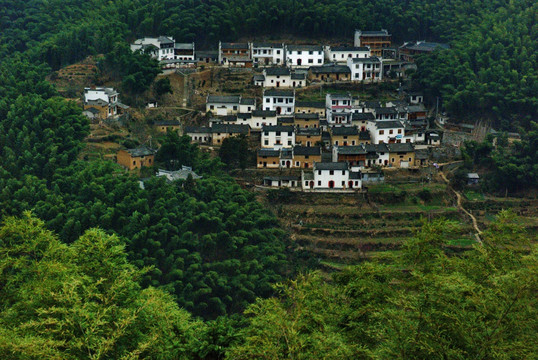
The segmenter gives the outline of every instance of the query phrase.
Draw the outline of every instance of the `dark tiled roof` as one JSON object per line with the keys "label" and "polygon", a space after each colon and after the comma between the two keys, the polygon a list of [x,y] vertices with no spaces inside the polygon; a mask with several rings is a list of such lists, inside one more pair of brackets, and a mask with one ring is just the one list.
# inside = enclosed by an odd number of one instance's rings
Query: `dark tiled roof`
{"label": "dark tiled roof", "polygon": [[359,134],[359,139],[362,140],[370,140],[371,138],[369,131],[360,131]]}
{"label": "dark tiled roof", "polygon": [[306,74],[304,73],[292,73],[291,76],[291,80],[304,80],[306,78]]}
{"label": "dark tiled roof", "polygon": [[253,47],[262,48],[283,48],[283,44],[281,43],[273,43],[259,42],[255,42],[254,44],[253,42]]}
{"label": "dark tiled roof", "polygon": [[221,122],[236,122],[237,120],[237,115],[226,115],[219,118],[223,121]]}
{"label": "dark tiled roof", "polygon": [[376,115],[379,114],[396,114],[397,112],[395,108],[391,107],[377,107],[379,108],[375,108],[375,111]]}
{"label": "dark tiled roof", "polygon": [[225,124],[213,124],[212,129],[211,127],[212,133],[231,133],[248,134],[249,130],[249,126],[247,125]]}
{"label": "dark tiled roof", "polygon": [[352,116],[352,120],[358,121],[362,121],[366,120],[366,121],[370,120],[374,120],[375,118],[373,114],[374,113],[367,112],[365,113],[353,113]]}
{"label": "dark tiled roof", "polygon": [[290,71],[288,68],[278,67],[272,67],[264,69],[267,76],[285,76],[290,75]]}
{"label": "dark tiled roof", "polygon": [[276,111],[268,110],[256,110],[252,111],[252,116],[257,117],[276,117],[277,114]]}
{"label": "dark tiled roof", "polygon": [[277,157],[281,156],[280,155],[280,150],[276,149],[259,149],[257,153],[258,156]]}
{"label": "dark tiled roof", "polygon": [[359,31],[361,35],[372,36],[390,36],[390,35],[387,30],[383,29],[379,31],[363,31],[357,30]]}
{"label": "dark tiled roof", "polygon": [[257,74],[253,75],[253,80],[256,81],[263,81],[265,80],[265,76],[260,74]]}
{"label": "dark tiled roof", "polygon": [[315,162],[314,165],[314,169],[317,170],[348,170],[348,163],[346,162]]}
{"label": "dark tiled roof", "polygon": [[225,42],[221,43],[221,48],[224,49],[249,49],[249,47],[248,43],[223,43]]}
{"label": "dark tiled roof", "polygon": [[277,126],[265,125],[267,126],[263,126],[262,131],[267,132],[292,132],[294,131],[294,127],[293,126],[289,126],[275,125]]}
{"label": "dark tiled roof", "polygon": [[294,122],[294,118],[292,117],[278,117],[277,119],[277,123],[280,125],[283,124],[293,124]]}
{"label": "dark tiled roof", "polygon": [[321,129],[319,128],[298,128],[296,134],[298,136],[320,136],[321,134]]}
{"label": "dark tiled roof", "polygon": [[211,131],[212,130],[208,127],[189,126],[186,126],[184,129],[184,133],[188,134],[189,133],[210,133]]}
{"label": "dark tiled roof", "polygon": [[321,108],[325,108],[325,102],[304,101],[297,101],[296,103],[296,107],[304,107]]}
{"label": "dark tiled roof", "polygon": [[330,65],[328,66],[314,66],[309,68],[310,71],[315,74],[323,74],[342,73],[351,73],[351,71],[348,66],[342,65]]}
{"label": "dark tiled roof", "polygon": [[375,57],[372,57],[368,58],[352,58],[352,62],[355,63],[380,63],[380,62],[379,58]]}
{"label": "dark tiled roof", "polygon": [[296,176],[268,176],[263,178],[264,180],[277,181],[300,181],[300,177]]}
{"label": "dark tiled roof", "polygon": [[255,105],[255,98],[241,98],[240,103],[242,105]]}
{"label": "dark tiled roof", "polygon": [[162,44],[174,44],[174,41],[171,39],[167,37],[163,36],[159,36],[158,41]]}
{"label": "dark tiled roof", "polygon": [[265,90],[263,95],[266,96],[279,96],[290,97],[294,97],[294,90],[273,89],[267,89],[269,90]]}
{"label": "dark tiled roof", "polygon": [[323,50],[322,46],[318,45],[288,45],[287,48],[288,51],[323,51]]}
{"label": "dark tiled roof", "polygon": [[358,135],[359,133],[358,129],[356,126],[348,127],[342,126],[340,127],[333,127],[332,130],[332,134],[333,136],[352,135]]}
{"label": "dark tiled roof", "polygon": [[366,154],[367,152],[364,146],[338,146],[338,154],[347,155],[353,155]]}
{"label": "dark tiled roof", "polygon": [[370,51],[370,49],[369,48],[365,46],[359,47],[351,47],[341,46],[337,46],[335,47],[331,47],[330,51],[343,51],[348,52],[355,51],[353,52],[362,51]]}
{"label": "dark tiled roof", "polygon": [[179,126],[180,124],[181,123],[177,120],[164,120],[160,121],[154,121],[154,125],[157,126]]}
{"label": "dark tiled roof", "polygon": [[175,43],[174,49],[184,50],[193,50],[194,48],[194,44],[192,43]]}
{"label": "dark tiled roof", "polygon": [[319,114],[317,113],[295,113],[294,116],[297,119],[319,119]]}
{"label": "dark tiled roof", "polygon": [[145,146],[143,146],[133,149],[127,149],[126,151],[133,157],[137,157],[153,155],[157,152],[156,151]]}
{"label": "dark tiled roof", "polygon": [[209,95],[207,99],[208,104],[209,103],[239,103],[241,98],[240,96],[234,96],[236,95],[229,96]]}
{"label": "dark tiled roof", "polygon": [[293,149],[294,155],[298,155],[305,156],[305,155],[310,156],[317,156],[321,155],[321,147],[313,147],[295,146]]}
{"label": "dark tiled roof", "polygon": [[410,143],[395,143],[391,144],[387,144],[387,145],[389,152],[413,152],[414,150],[414,146]]}
{"label": "dark tiled roof", "polygon": [[376,128],[379,129],[402,128],[405,127],[400,123],[402,122],[398,121],[394,120],[395,121],[377,121],[376,124]]}
{"label": "dark tiled roof", "polygon": [[237,116],[237,118],[244,119],[248,119],[252,118],[252,114],[250,113],[238,113]]}

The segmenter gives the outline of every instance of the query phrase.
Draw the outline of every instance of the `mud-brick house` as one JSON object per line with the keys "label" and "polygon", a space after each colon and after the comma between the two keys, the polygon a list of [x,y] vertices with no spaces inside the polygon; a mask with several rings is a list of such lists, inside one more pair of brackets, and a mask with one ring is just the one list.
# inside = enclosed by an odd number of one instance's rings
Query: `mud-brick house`
{"label": "mud-brick house", "polygon": [[319,127],[315,128],[300,128],[296,129],[295,141],[297,145],[307,146],[308,147],[319,146],[322,140],[321,135],[321,130]]}
{"label": "mud-brick house", "polygon": [[293,147],[293,167],[298,168],[312,168],[315,162],[321,162],[321,155],[322,157],[321,147],[318,146],[314,147],[298,146]]}
{"label": "mud-brick house", "polygon": [[220,146],[222,142],[225,138],[236,136],[242,136],[240,135],[249,136],[250,134],[250,125],[225,124],[213,124],[211,128],[211,134],[212,132],[211,141],[212,145]]}
{"label": "mud-brick house", "polygon": [[219,49],[218,58],[219,64],[226,66],[239,67],[252,67],[253,64],[251,56],[251,51],[249,43],[227,43],[219,42]]}
{"label": "mud-brick house", "polygon": [[117,154],[117,163],[123,166],[129,170],[139,169],[143,167],[148,167],[154,165],[154,160],[156,151],[144,146],[142,146],[134,149],[119,150]]}
{"label": "mud-brick house", "polygon": [[278,169],[280,166],[280,149],[262,149],[257,150],[257,168],[269,168]]}
{"label": "mud-brick house", "polygon": [[319,114],[315,113],[296,113],[294,116],[294,125],[299,127],[302,128],[319,128],[319,120],[320,122]]}
{"label": "mud-brick house", "polygon": [[178,131],[180,128],[180,122],[177,120],[160,120],[154,121],[153,126],[153,128],[162,133],[166,133],[168,131]]}
{"label": "mud-brick house", "polygon": [[391,144],[386,144],[389,152],[389,167],[406,168],[413,167],[415,163],[415,151],[414,147],[412,143],[395,143]]}
{"label": "mud-brick house", "polygon": [[360,135],[357,127],[353,126],[340,126],[331,128],[331,137],[333,146],[351,146],[358,145],[360,140]]}
{"label": "mud-brick house", "polygon": [[346,65],[327,64],[323,66],[314,66],[309,68],[308,73],[308,77],[311,82],[323,82],[346,81],[351,81],[351,69]]}
{"label": "mud-brick house", "polygon": [[296,101],[295,109],[295,113],[318,113],[321,118],[325,118],[326,116],[326,109],[325,102],[321,101],[322,102],[308,101]]}

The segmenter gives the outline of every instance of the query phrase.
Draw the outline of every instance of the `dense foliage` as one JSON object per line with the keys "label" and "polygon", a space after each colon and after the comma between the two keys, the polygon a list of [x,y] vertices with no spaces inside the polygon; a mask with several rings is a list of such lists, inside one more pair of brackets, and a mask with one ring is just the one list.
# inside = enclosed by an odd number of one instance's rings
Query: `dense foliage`
{"label": "dense foliage", "polygon": [[462,150],[465,162],[465,169],[470,170],[474,167],[479,167],[489,175],[482,178],[482,180],[485,190],[502,192],[504,194],[507,192],[520,191],[538,187],[538,124],[535,122],[531,122],[532,130],[523,134],[521,141],[517,140],[511,145],[509,144],[506,133],[501,133],[498,137],[489,136],[481,143],[474,141],[466,142]]}
{"label": "dense foliage", "polygon": [[311,359],[323,354],[326,359],[529,359],[537,353],[536,329],[538,325],[537,300],[538,282],[536,245],[530,245],[525,233],[516,225],[509,213],[502,213],[497,221],[483,236],[484,243],[461,257],[447,256],[442,247],[444,235],[451,230],[452,224],[437,220],[425,225],[419,234],[407,243],[400,256],[391,256],[382,262],[368,262],[335,275],[333,283],[327,283],[320,274],[312,274],[278,286],[279,297],[260,300],[245,311],[250,317],[248,326],[240,332],[241,341],[232,346],[228,354],[229,359]]}
{"label": "dense foliage", "polygon": [[126,359],[143,358],[166,359],[193,359],[193,352],[200,347],[198,337],[203,324],[193,320],[185,310],[181,310],[167,292],[153,288],[142,289],[137,281],[147,270],[137,269],[128,262],[122,241],[99,230],[89,230],[69,246],[61,242],[45,228],[42,222],[27,214],[21,219],[6,218],[0,231],[0,356],[4,359]]}

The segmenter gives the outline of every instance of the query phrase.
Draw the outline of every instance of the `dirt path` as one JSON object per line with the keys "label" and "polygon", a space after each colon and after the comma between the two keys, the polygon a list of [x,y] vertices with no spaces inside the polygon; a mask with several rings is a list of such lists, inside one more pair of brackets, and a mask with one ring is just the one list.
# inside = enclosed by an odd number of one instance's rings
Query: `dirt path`
{"label": "dirt path", "polygon": [[476,232],[475,236],[477,240],[480,244],[482,244],[482,240],[480,236],[481,236],[482,232],[478,227],[478,223],[474,215],[473,215],[467,210],[463,207],[462,202],[462,195],[457,191],[449,185],[449,181],[446,177],[444,173],[440,171],[439,173],[443,179],[449,186],[449,187],[455,194],[457,198],[457,208],[461,211],[463,212],[471,218],[473,226]]}

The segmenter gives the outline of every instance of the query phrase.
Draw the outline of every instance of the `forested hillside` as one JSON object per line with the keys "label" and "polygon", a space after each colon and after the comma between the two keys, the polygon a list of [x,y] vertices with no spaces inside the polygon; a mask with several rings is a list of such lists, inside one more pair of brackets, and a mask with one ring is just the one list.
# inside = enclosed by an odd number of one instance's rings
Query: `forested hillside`
{"label": "forested hillside", "polygon": [[170,0],[162,2],[135,0],[113,2],[101,0],[85,1],[32,1],[4,0],[0,2],[0,57],[10,56],[15,51],[28,51],[32,58],[46,62],[55,69],[82,59],[89,54],[110,53],[117,42],[131,41],[140,36],[165,34],[175,37],[177,41],[196,41],[197,48],[216,48],[219,40],[232,41],[241,38],[272,38],[298,36],[309,42],[317,42],[318,38],[334,38],[342,42],[352,43],[354,29],[389,29],[396,44],[410,40],[435,40],[449,42],[453,50],[438,52],[419,61],[419,69],[416,80],[434,96],[441,95],[446,109],[459,118],[483,117],[503,129],[517,130],[517,126],[530,127],[529,120],[538,117],[538,66],[538,27],[536,19],[538,4],[531,0],[506,1],[414,0],[404,2],[396,0],[368,1],[316,0],[192,1]]}

